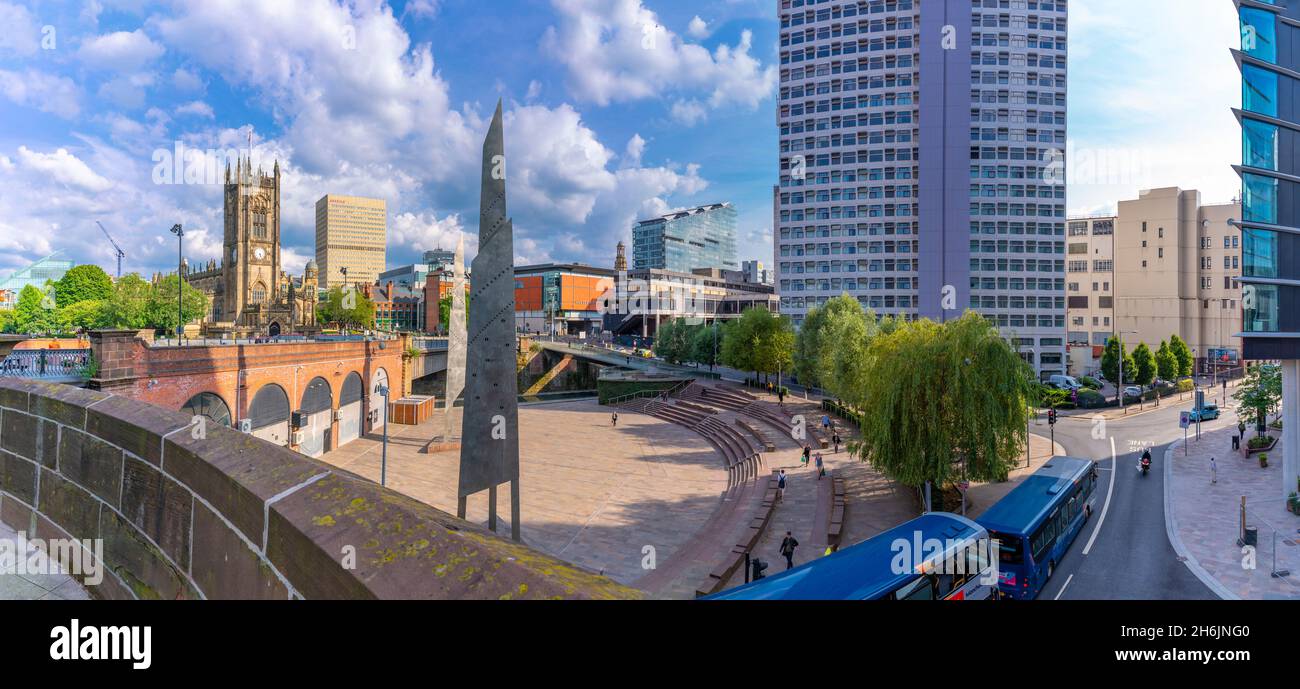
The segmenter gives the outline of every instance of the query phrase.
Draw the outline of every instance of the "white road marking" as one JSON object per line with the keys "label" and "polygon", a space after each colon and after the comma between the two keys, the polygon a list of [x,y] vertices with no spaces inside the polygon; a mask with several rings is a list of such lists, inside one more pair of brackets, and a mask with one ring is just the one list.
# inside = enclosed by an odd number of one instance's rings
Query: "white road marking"
{"label": "white road marking", "polygon": [[1106,517],[1110,503],[1114,493],[1115,480],[1116,474],[1117,460],[1114,437],[1112,435],[1110,439],[1112,451],[1112,468],[1107,497],[1097,523],[1091,536],[1082,553],[1085,557],[1088,555],[1098,535]]}
{"label": "white road marking", "polygon": [[1074,575],[1070,574],[1058,593],[1054,598],[1054,600],[1059,600],[1067,587],[1068,587],[1072,580]]}

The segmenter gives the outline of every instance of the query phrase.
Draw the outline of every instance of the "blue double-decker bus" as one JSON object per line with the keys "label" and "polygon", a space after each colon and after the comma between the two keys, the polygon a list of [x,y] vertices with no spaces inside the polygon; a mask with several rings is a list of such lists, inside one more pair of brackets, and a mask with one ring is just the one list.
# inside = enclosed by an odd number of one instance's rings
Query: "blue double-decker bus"
{"label": "blue double-decker bus", "polygon": [[937,512],[924,515],[860,543],[792,569],[707,597],[714,600],[969,600],[990,598],[997,591],[992,558],[996,556],[987,531],[975,522],[959,515]]}
{"label": "blue double-decker bus", "polygon": [[1071,457],[1055,457],[1024,481],[977,519],[999,546],[999,589],[1006,598],[1030,600],[1036,598],[1092,513],[1089,501],[1094,491],[1097,475],[1096,461]]}

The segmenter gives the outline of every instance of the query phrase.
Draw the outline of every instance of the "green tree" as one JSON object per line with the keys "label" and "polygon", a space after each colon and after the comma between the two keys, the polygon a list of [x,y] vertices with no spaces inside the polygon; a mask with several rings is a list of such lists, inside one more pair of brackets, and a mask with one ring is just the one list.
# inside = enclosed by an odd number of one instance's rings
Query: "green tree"
{"label": "green tree", "polygon": [[1172,334],[1170,340],[1170,348],[1177,361],[1177,376],[1184,377],[1192,375],[1194,363],[1194,358],[1190,348],[1177,334]]}
{"label": "green tree", "polygon": [[344,329],[353,328],[369,329],[374,327],[375,309],[373,302],[362,293],[350,287],[346,290],[340,286],[335,286],[329,290],[326,297],[318,306],[317,312],[318,322],[332,324]]}
{"label": "green tree", "polygon": [[108,327],[107,313],[109,300],[83,300],[58,309],[56,316],[60,331],[66,333],[72,333],[78,330],[91,330]]}
{"label": "green tree", "polygon": [[178,284],[182,285],[180,303],[181,317],[185,325],[201,319],[208,313],[209,307],[207,298],[203,293],[189,285],[188,281],[179,281],[176,275],[169,275],[161,280],[151,292],[146,310],[148,326],[174,334],[178,326]]}
{"label": "green tree", "polygon": [[739,319],[728,322],[724,329],[721,361],[726,365],[739,370],[769,375],[789,370],[793,362],[794,336],[793,329],[788,317],[779,316],[761,308],[752,308],[745,311]]}
{"label": "green tree", "polygon": [[53,295],[29,284],[20,291],[14,314],[14,325],[16,332],[29,335],[42,335],[54,333],[58,328],[55,305]]}
{"label": "green tree", "polygon": [[[449,333],[450,321],[450,315],[452,304],[452,294],[447,294],[440,299],[439,304],[439,322],[440,332],[444,334]],[[465,304],[468,311],[470,300],[470,290],[466,288]]]}
{"label": "green tree", "polygon": [[1282,375],[1281,368],[1275,364],[1258,364],[1250,369],[1244,382],[1233,395],[1242,410],[1254,411],[1257,424],[1266,424],[1268,415],[1277,412],[1282,399]]}
{"label": "green tree", "polygon": [[894,323],[871,341],[861,382],[864,388],[853,393],[855,399],[870,400],[871,413],[864,415],[861,440],[850,451],[902,485],[918,487],[930,482],[944,487],[959,480],[986,481],[1003,479],[1023,455],[1029,406],[1036,392],[1031,369],[987,320],[972,312],[941,325],[928,320]]}
{"label": "green tree", "polygon": [[15,312],[11,309],[0,309],[0,333],[13,333],[15,328]]}
{"label": "green tree", "polygon": [[60,280],[55,283],[55,297],[57,306],[61,308],[85,301],[98,301],[110,299],[114,290],[112,280],[104,270],[96,265],[79,265],[68,270]]}
{"label": "green tree", "polygon": [[715,323],[695,329],[693,340],[691,344],[691,353],[689,358],[697,364],[710,366],[711,371],[720,361],[720,353],[723,337],[721,324],[715,321]]}
{"label": "green tree", "polygon": [[1134,368],[1133,381],[1142,386],[1148,386],[1152,384],[1156,376],[1156,364],[1154,355],[1145,343],[1140,343],[1134,350],[1132,357]]}
{"label": "green tree", "polygon": [[824,305],[815,307],[808,312],[795,339],[792,367],[801,385],[831,389],[834,378],[830,373],[834,367],[834,354],[840,344],[837,338],[845,329],[860,330],[855,326],[875,317],[864,312],[858,299],[845,294],[828,300]]}
{"label": "green tree", "polygon": [[118,279],[114,284],[114,289],[105,306],[104,315],[104,327],[112,328],[138,330],[150,327],[149,309],[154,287],[137,273],[131,273]]}
{"label": "green tree", "polygon": [[693,346],[694,328],[684,320],[679,318],[660,324],[655,334],[654,349],[655,354],[671,364],[680,364],[689,359]]}
{"label": "green tree", "polygon": [[1155,359],[1158,375],[1162,380],[1171,381],[1178,377],[1178,361],[1172,350],[1169,346],[1167,342],[1162,341],[1160,346],[1155,355]]}
{"label": "green tree", "polygon": [[[1136,364],[1132,356],[1128,351],[1127,346],[1122,346],[1117,338],[1111,338],[1107,343],[1101,361],[1101,370],[1106,379],[1114,383],[1118,386],[1122,386],[1125,382],[1132,381],[1136,373]],[[1123,368],[1124,380],[1120,381],[1120,366],[1121,356],[1123,361]]]}

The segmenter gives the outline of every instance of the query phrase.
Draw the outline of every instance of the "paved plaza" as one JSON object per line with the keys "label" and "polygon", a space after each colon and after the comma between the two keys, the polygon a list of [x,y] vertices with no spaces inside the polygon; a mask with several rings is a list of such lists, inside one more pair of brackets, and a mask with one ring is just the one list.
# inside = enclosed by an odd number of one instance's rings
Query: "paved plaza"
{"label": "paved plaza", "polygon": [[[1212,578],[1206,583],[1223,595],[1245,599],[1300,599],[1300,517],[1287,511],[1281,485],[1282,442],[1271,451],[1269,468],[1261,468],[1256,454],[1247,459],[1229,448],[1236,428],[1225,428],[1204,433],[1200,441],[1191,440],[1185,451],[1180,441],[1169,453],[1167,508],[1171,529],[1189,561],[1199,576]],[[1247,525],[1257,527],[1259,540],[1254,568],[1242,565],[1246,557],[1238,543],[1243,496],[1247,505]],[[1212,482],[1209,459],[1216,458],[1217,482]],[[1291,576],[1273,577],[1275,553],[1277,570],[1290,570]]]}
{"label": "paved plaza", "polygon": [[[0,571],[0,600],[85,600],[89,598],[85,588],[55,562],[50,562],[47,554],[26,542],[24,556],[30,564],[26,566],[27,572]],[[0,522],[0,542],[4,542],[7,554],[19,543],[19,533]],[[50,573],[33,574],[31,571]]]}
{"label": "paved plaza", "polygon": [[[520,405],[522,537],[528,545],[628,584],[644,575],[643,560],[652,553],[657,565],[667,560],[704,525],[719,504],[719,497],[727,487],[727,475],[722,458],[704,438],[684,428],[654,418],[620,410],[617,428],[611,425],[610,409],[591,401]],[[459,463],[459,451],[422,455],[421,450],[442,429],[441,412],[422,426],[389,425],[387,486],[449,513],[455,514]],[[379,480],[381,444],[377,437],[365,437],[322,457],[323,461],[372,480]],[[466,517],[474,523],[487,525],[487,492],[469,498]],[[509,537],[509,484],[498,491],[499,533]],[[462,410],[454,409],[457,425]]]}

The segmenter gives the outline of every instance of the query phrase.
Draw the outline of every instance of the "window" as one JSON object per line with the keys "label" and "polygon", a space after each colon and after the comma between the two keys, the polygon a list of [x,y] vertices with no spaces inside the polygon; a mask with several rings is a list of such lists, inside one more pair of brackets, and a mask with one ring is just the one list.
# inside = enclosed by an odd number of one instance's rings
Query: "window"
{"label": "window", "polygon": [[1271,71],[1252,64],[1243,64],[1242,68],[1243,80],[1243,106],[1244,110],[1272,117],[1277,117],[1278,83],[1279,75]]}
{"label": "window", "polygon": [[1243,163],[1248,166],[1277,171],[1278,164],[1279,129],[1275,126],[1247,118],[1242,118],[1243,142]]}
{"label": "window", "polygon": [[1275,63],[1277,59],[1276,28],[1276,20],[1272,12],[1254,8],[1242,7],[1239,14],[1241,26],[1241,51],[1251,56],[1267,62]]}
{"label": "window", "polygon": [[1243,216],[1246,221],[1274,224],[1277,222],[1277,202],[1278,180],[1253,174],[1243,174]]}
{"label": "window", "polygon": [[1244,240],[1242,249],[1243,275],[1251,277],[1272,278],[1278,278],[1278,235],[1274,232],[1255,229],[1244,229],[1243,234]]}
{"label": "window", "polygon": [[1279,318],[1280,305],[1279,298],[1279,288],[1275,285],[1252,285],[1243,287],[1243,319],[1246,332],[1259,333],[1267,333],[1278,332],[1280,327]]}

